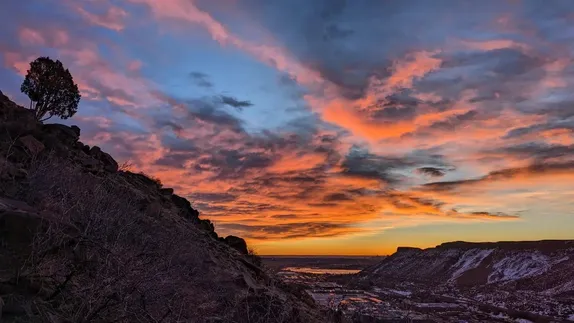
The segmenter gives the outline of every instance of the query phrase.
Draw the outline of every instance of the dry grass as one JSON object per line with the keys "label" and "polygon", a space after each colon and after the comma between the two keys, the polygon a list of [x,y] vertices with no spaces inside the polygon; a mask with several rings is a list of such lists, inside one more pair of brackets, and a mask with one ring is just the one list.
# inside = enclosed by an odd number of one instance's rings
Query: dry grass
{"label": "dry grass", "polygon": [[120,173],[98,177],[88,173],[67,161],[51,157],[35,161],[29,169],[26,182],[22,184],[17,197],[42,211],[47,217],[46,228],[38,233],[32,245],[32,251],[16,277],[19,286],[24,286],[34,297],[27,297],[26,306],[42,322],[93,322],[218,322],[257,323],[310,322],[301,315],[298,308],[273,286],[254,288],[245,282],[246,269],[239,266],[233,257],[240,257],[226,246],[209,238],[190,223],[176,216],[149,217],[140,208],[147,202]]}

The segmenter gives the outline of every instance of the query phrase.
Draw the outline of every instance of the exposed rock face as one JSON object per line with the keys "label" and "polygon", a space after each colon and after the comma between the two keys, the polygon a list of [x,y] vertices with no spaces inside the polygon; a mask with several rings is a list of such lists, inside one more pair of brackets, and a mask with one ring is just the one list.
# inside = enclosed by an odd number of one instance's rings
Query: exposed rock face
{"label": "exposed rock face", "polygon": [[225,242],[230,246],[238,251],[243,254],[248,254],[248,250],[247,245],[244,239],[232,235],[225,237]]}
{"label": "exposed rock face", "polygon": [[[282,322],[309,323],[324,322],[318,311],[269,276],[248,256],[246,242],[238,237],[218,238],[211,221],[199,218],[199,213],[188,200],[173,193],[173,189],[162,189],[159,182],[142,174],[119,171],[116,160],[96,146],[90,148],[79,141],[80,129],[75,126],[37,123],[29,111],[14,104],[0,93],[0,165],[0,310],[3,322],[158,322],[246,322],[277,323]],[[17,146],[8,141],[12,138],[21,138]]]}
{"label": "exposed rock face", "polygon": [[160,189],[161,194],[166,196],[170,196],[173,195],[174,191],[172,188],[164,188]]}
{"label": "exposed rock face", "polygon": [[79,139],[79,131],[76,131],[70,127],[65,125],[59,124],[45,124],[42,129],[45,134],[51,135],[57,138],[61,142],[66,145],[72,145],[76,143]]}
{"label": "exposed rock face", "polygon": [[438,284],[454,284],[460,286],[506,285],[512,283],[513,288],[522,288],[533,291],[556,292],[574,292],[574,276],[566,277],[565,272],[574,273],[574,241],[546,241],[507,242],[483,243],[453,242],[442,244],[434,248],[424,249],[400,247],[395,254],[384,259],[380,264],[362,272],[361,276],[377,281],[392,279],[420,282],[430,282]]}
{"label": "exposed rock face", "polygon": [[70,129],[75,133],[77,137],[80,137],[81,131],[79,127],[75,125],[71,125],[73,126],[70,126]]}
{"label": "exposed rock face", "polygon": [[199,224],[199,218],[198,220],[199,213],[197,210],[193,209],[190,203],[187,199],[184,198],[174,194],[175,195],[171,195],[171,199],[174,204],[178,207],[179,214],[183,217],[194,222],[195,223]]}

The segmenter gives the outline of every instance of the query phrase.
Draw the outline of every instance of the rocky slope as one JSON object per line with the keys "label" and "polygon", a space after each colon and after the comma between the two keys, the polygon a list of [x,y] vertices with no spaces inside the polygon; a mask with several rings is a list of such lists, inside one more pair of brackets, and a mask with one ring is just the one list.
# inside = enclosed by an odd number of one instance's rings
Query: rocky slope
{"label": "rocky slope", "polygon": [[456,242],[442,244],[434,248],[425,249],[411,248],[398,248],[397,252],[380,263],[367,269],[360,274],[364,277],[369,277],[376,281],[392,279],[398,279],[419,282],[456,285],[460,287],[468,287],[484,285],[508,286],[514,289],[526,289],[549,293],[563,293],[574,292],[574,241],[537,241],[533,242],[512,242],[478,243]]}
{"label": "rocky slope", "polygon": [[312,301],[305,294],[291,290],[261,269],[253,256],[248,255],[245,240],[235,237],[219,238],[210,221],[200,219],[199,214],[186,199],[174,194],[173,189],[164,188],[155,180],[143,174],[120,170],[117,161],[97,147],[90,147],[80,142],[80,128],[73,126],[37,123],[30,111],[15,104],[0,92],[0,321],[5,322],[323,322]]}
{"label": "rocky slope", "polygon": [[445,243],[433,248],[423,249],[402,247],[378,264],[364,270],[354,278],[353,284],[367,288],[379,295],[383,295],[396,308],[414,313],[419,317],[438,322],[539,322],[543,323],[556,322],[569,322],[574,320],[574,241],[549,241],[540,241],[480,243],[457,242]]}

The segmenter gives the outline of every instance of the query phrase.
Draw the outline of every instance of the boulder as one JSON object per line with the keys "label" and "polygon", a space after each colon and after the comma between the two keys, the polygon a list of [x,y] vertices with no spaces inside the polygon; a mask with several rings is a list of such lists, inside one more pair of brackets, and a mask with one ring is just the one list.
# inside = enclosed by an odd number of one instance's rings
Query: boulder
{"label": "boulder", "polygon": [[213,239],[215,240],[219,240],[219,236],[218,235],[215,231],[210,231],[208,235]]}
{"label": "boulder", "polygon": [[102,153],[101,148],[97,146],[93,146],[89,151],[89,155],[93,156],[97,158]]}
{"label": "boulder", "polygon": [[171,200],[179,210],[179,214],[183,217],[187,219],[192,221],[194,223],[199,224],[199,213],[197,210],[193,209],[189,201],[186,199],[177,195],[173,194],[172,196],[171,194]]}
{"label": "boulder", "polygon": [[76,149],[85,153],[85,154],[89,154],[90,148],[90,146],[83,143],[84,142],[78,141],[76,144]]}
{"label": "boulder", "polygon": [[28,135],[18,139],[19,144],[29,152],[32,156],[36,156],[44,150],[45,148],[44,144],[43,144],[34,137],[30,135]]}
{"label": "boulder", "polygon": [[80,137],[81,129],[77,126],[76,125],[72,125],[71,127],[70,125],[70,129],[75,132],[75,134],[79,137]]}
{"label": "boulder", "polygon": [[114,173],[118,171],[119,167],[118,163],[114,160],[112,156],[107,153],[103,152],[100,158],[104,165],[104,169],[108,172]]}
{"label": "boulder", "polygon": [[100,160],[103,164],[103,167],[105,171],[113,173],[118,171],[119,167],[118,163],[108,154],[102,151],[101,150],[98,146],[93,146],[89,151],[89,155],[96,159]]}
{"label": "boulder", "polygon": [[79,130],[77,133],[75,130],[68,126],[60,124],[45,124],[42,128],[43,131],[48,134],[54,136],[64,144],[68,146],[73,146],[79,139],[79,134],[78,136]]}
{"label": "boulder", "polygon": [[90,146],[86,144],[84,144],[82,148],[82,151],[87,154],[89,154],[90,148]]}
{"label": "boulder", "polygon": [[247,245],[244,239],[232,235],[225,237],[225,242],[231,247],[237,250],[241,253],[246,255],[247,253],[248,255],[248,250]]}
{"label": "boulder", "polygon": [[210,232],[214,232],[214,226],[212,222],[210,220],[206,219],[203,219],[199,220],[199,226],[202,230]]}
{"label": "boulder", "polygon": [[78,159],[79,164],[86,170],[93,173],[97,173],[101,172],[102,168],[101,162],[95,159],[90,156],[86,156]]}
{"label": "boulder", "polygon": [[59,157],[65,158],[69,157],[70,153],[70,148],[75,146],[75,142],[72,143],[68,142],[62,142],[61,138],[58,138],[56,135],[52,134],[41,133],[41,136],[36,137],[43,143],[47,150],[49,150]]}

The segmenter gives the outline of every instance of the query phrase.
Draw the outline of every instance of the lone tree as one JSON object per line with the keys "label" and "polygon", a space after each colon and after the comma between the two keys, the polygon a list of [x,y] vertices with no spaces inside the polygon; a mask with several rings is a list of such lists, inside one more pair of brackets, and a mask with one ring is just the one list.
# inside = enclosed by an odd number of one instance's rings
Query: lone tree
{"label": "lone tree", "polygon": [[54,61],[48,57],[39,57],[31,63],[25,79],[21,86],[21,91],[30,97],[30,109],[35,111],[35,116],[38,121],[44,121],[49,119],[53,116],[57,116],[62,119],[66,119],[73,116],[76,112],[81,96],[79,92],[78,87],[68,69],[64,69],[62,63],[58,60]]}

